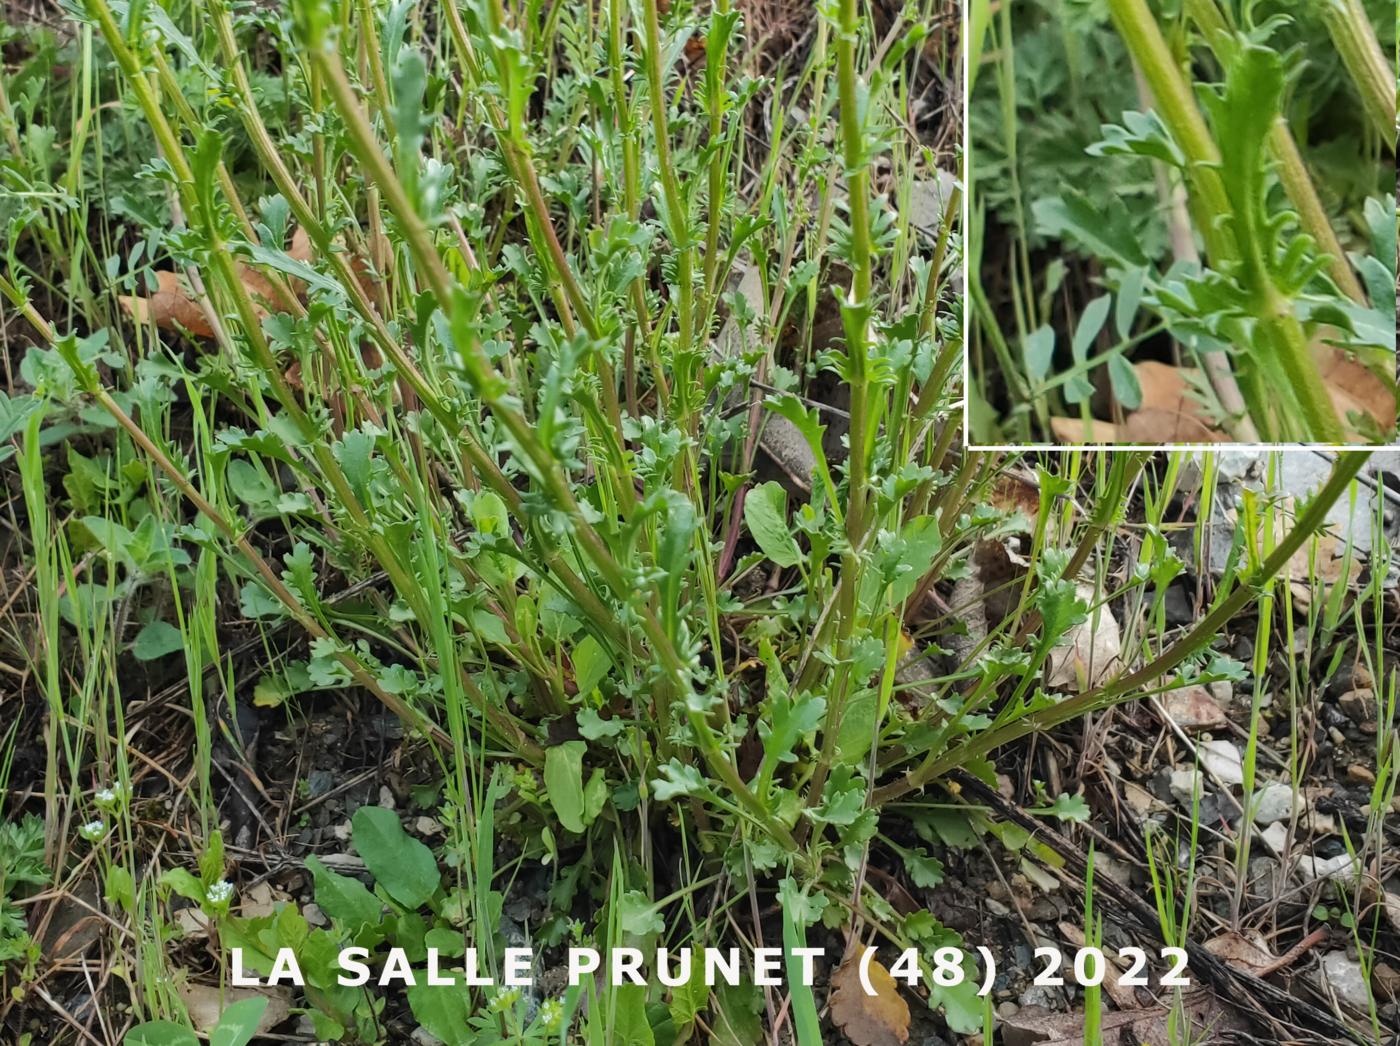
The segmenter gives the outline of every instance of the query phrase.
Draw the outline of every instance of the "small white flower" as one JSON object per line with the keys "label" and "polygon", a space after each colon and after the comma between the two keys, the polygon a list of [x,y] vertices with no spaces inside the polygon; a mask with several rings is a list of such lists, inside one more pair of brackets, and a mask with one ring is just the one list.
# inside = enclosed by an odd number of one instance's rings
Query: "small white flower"
{"label": "small white flower", "polygon": [[78,829],[79,835],[84,839],[90,842],[95,842],[99,840],[106,834],[107,828],[105,822],[100,820],[94,820],[83,825]]}
{"label": "small white flower", "polygon": [[95,803],[104,810],[114,809],[124,801],[126,794],[124,789],[120,782],[115,782],[111,786],[98,789],[94,796]]}
{"label": "small white flower", "polygon": [[500,1013],[512,1008],[522,995],[520,988],[500,989],[489,1003],[489,1007],[492,1012]]}
{"label": "small white flower", "polygon": [[208,901],[214,905],[224,905],[230,901],[234,893],[234,887],[227,880],[220,880],[209,887],[206,893]]}
{"label": "small white flower", "polygon": [[538,1019],[542,1027],[548,1031],[554,1031],[558,1029],[563,1017],[563,1008],[559,999],[551,998],[542,1003],[538,1012]]}

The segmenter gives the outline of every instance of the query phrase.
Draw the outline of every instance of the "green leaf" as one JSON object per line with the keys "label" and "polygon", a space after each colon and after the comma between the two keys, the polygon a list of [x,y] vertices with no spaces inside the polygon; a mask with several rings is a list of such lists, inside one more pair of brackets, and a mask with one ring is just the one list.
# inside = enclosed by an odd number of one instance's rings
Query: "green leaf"
{"label": "green leaf", "polygon": [[1102,295],[1092,300],[1085,308],[1076,327],[1072,341],[1072,353],[1076,362],[1082,362],[1087,358],[1088,350],[1103,329],[1110,310],[1111,302],[1111,295]]}
{"label": "green leaf", "polygon": [[1054,816],[1062,820],[1085,824],[1090,818],[1090,810],[1083,796],[1061,793],[1050,804],[1032,808],[1026,812],[1034,814]]}
{"label": "green leaf", "polygon": [[615,995],[614,1020],[608,1042],[612,1046],[655,1046],[655,1034],[648,1019],[646,1003],[646,989],[639,984],[622,984],[614,989]]}
{"label": "green leaf", "polygon": [[157,620],[148,623],[139,631],[131,646],[132,655],[139,661],[151,661],[183,649],[185,644],[183,635],[179,629],[164,621]]}
{"label": "green leaf", "polygon": [[1093,254],[1108,260],[1115,260],[1126,266],[1147,266],[1149,261],[1142,252],[1137,235],[1121,203],[1109,203],[1109,211],[1100,211],[1081,193],[1070,189],[1063,197],[1049,197],[1035,202],[1032,207],[1038,231],[1052,238],[1070,238]]}
{"label": "green leaf", "polygon": [[307,856],[306,865],[313,875],[314,898],[317,904],[328,917],[344,925],[352,934],[363,926],[377,925],[382,918],[382,902],[358,879],[340,874],[329,868],[316,856]]}
{"label": "green leaf", "polygon": [[659,801],[663,802],[672,800],[679,796],[701,793],[707,790],[704,779],[696,767],[684,764],[673,758],[670,762],[657,768],[663,776],[651,782],[652,795]]}
{"label": "green leaf", "polygon": [[1039,328],[1027,336],[1024,343],[1023,350],[1028,378],[1035,386],[1044,382],[1052,366],[1055,344],[1055,330],[1047,325]]}
{"label": "green leaf", "polygon": [[572,656],[575,681],[578,693],[584,696],[591,694],[595,687],[607,676],[611,663],[607,653],[597,639],[590,634],[585,636],[575,647]]}
{"label": "green leaf", "polygon": [[785,492],[780,484],[770,481],[755,487],[748,492],[744,504],[744,518],[751,535],[767,557],[780,567],[793,567],[801,561],[802,554],[788,524]]}
{"label": "green leaf", "polygon": [[900,852],[904,865],[912,881],[918,886],[931,889],[940,885],[944,879],[944,868],[941,862],[927,854],[921,849],[911,849]]}
{"label": "green leaf", "polygon": [[763,1037],[763,1027],[759,1015],[763,1007],[763,997],[758,988],[746,979],[738,985],[718,984],[714,990],[718,1005],[712,1027],[711,1046],[755,1046]]}
{"label": "green leaf", "polygon": [[1116,353],[1108,359],[1108,371],[1114,395],[1122,406],[1128,410],[1136,410],[1142,404],[1142,390],[1134,368],[1122,353]]}
{"label": "green leaf", "polygon": [[441,883],[436,860],[428,847],[405,832],[395,812],[381,807],[365,806],[356,810],[352,818],[352,841],[355,849],[377,881],[397,903],[410,910],[420,907],[430,899]]}
{"label": "green leaf", "polygon": [[[816,1004],[811,985],[804,983],[801,976],[803,964],[793,955],[796,949],[806,947],[805,928],[818,920],[822,912],[819,906],[814,911],[807,894],[789,876],[780,883],[779,894],[783,916],[783,937],[787,960],[787,970],[791,993],[794,1028],[798,1046],[820,1046],[822,1039]],[[821,895],[822,902],[826,901],[825,895]]]}
{"label": "green leaf", "polygon": [[142,1024],[132,1028],[127,1032],[123,1040],[124,1046],[199,1046],[199,1039],[189,1029],[169,1021],[155,1021]]}
{"label": "green leaf", "polygon": [[406,992],[410,1008],[418,1025],[448,1046],[467,1046],[476,1041],[476,1034],[469,1021],[473,1015],[468,989],[463,984],[441,985],[428,985],[425,977],[418,977],[419,983],[408,988]]}
{"label": "green leaf", "polygon": [[1115,308],[1115,327],[1120,339],[1126,340],[1130,337],[1133,322],[1140,306],[1147,274],[1146,269],[1134,266],[1124,275],[1119,285]]}
{"label": "green leaf", "polygon": [[205,887],[201,880],[185,869],[176,867],[168,869],[159,876],[159,884],[186,899],[203,904],[206,898]]}
{"label": "green leaf", "polygon": [[547,795],[559,821],[568,830],[577,834],[585,831],[582,767],[582,760],[587,747],[583,741],[570,741],[550,748],[545,753],[544,779]]}
{"label": "green leaf", "polygon": [[104,894],[107,900],[129,914],[135,909],[135,883],[131,874],[124,866],[113,863],[108,869],[104,879]]}
{"label": "green leaf", "polygon": [[623,893],[618,899],[618,922],[623,932],[639,937],[665,932],[665,922],[660,913],[659,908],[648,896],[636,889]]}
{"label": "green leaf", "polygon": [[259,1024],[268,1004],[268,999],[265,995],[241,1000],[228,1006],[221,1015],[218,1024],[209,1037],[210,1046],[247,1046],[257,1032]]}

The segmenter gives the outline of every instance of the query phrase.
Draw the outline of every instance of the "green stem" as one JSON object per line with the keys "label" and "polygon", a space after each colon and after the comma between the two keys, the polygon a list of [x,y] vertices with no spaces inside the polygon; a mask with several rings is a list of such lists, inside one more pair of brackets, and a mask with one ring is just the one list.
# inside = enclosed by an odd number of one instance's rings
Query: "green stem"
{"label": "green stem", "polygon": [[1374,131],[1393,151],[1397,117],[1395,71],[1381,49],[1367,13],[1360,0],[1317,0],[1321,15],[1337,49],[1361,97],[1363,108]]}

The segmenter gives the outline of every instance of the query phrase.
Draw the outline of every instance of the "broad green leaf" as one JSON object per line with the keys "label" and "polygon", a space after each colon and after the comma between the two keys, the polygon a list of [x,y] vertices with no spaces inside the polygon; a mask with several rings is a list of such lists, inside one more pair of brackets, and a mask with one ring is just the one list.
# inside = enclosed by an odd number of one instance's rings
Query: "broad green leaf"
{"label": "broad green leaf", "polygon": [[306,865],[313,875],[314,896],[317,904],[328,917],[344,925],[352,934],[363,926],[377,924],[381,919],[383,906],[380,900],[357,879],[340,874],[329,868],[318,857],[310,856],[306,860]]}
{"label": "broad green leaf", "polygon": [[199,1040],[191,1030],[168,1021],[153,1021],[131,1028],[126,1034],[123,1040],[123,1046],[199,1046]]}
{"label": "broad green leaf", "polygon": [[1082,362],[1087,358],[1089,349],[1102,330],[1109,313],[1111,302],[1111,295],[1102,295],[1092,300],[1084,309],[1077,324],[1072,340],[1072,353],[1076,362]]}
{"label": "broad green leaf", "polygon": [[649,897],[636,889],[623,893],[618,900],[618,923],[624,933],[642,937],[664,932],[665,924],[658,907]]}
{"label": "broad green leaf", "polygon": [[261,1020],[268,1004],[266,995],[241,1000],[230,1005],[221,1014],[218,1024],[210,1034],[209,1046],[247,1046],[257,1032]]}
{"label": "broad green leaf", "polygon": [[1128,410],[1136,410],[1142,404],[1142,389],[1134,368],[1122,353],[1116,353],[1108,359],[1108,371],[1114,395],[1121,405]]}
{"label": "broad green leaf", "polygon": [[474,1012],[467,987],[461,984],[443,985],[428,985],[425,977],[419,977],[417,985],[409,987],[406,992],[410,1008],[417,1023],[425,1030],[448,1046],[468,1046],[476,1041],[476,1032],[472,1030],[470,1020]]}
{"label": "broad green leaf", "polygon": [[1049,373],[1053,360],[1055,344],[1055,330],[1047,325],[1039,328],[1026,337],[1023,349],[1028,377],[1034,386],[1042,384]]}
{"label": "broad green leaf", "polygon": [[583,741],[570,741],[550,748],[545,753],[544,779],[548,798],[561,824],[571,832],[580,833],[585,831],[582,762],[586,747]]}
{"label": "broad green leaf", "polygon": [[405,832],[395,812],[381,807],[365,806],[357,809],[352,817],[352,840],[354,847],[379,885],[399,904],[410,910],[420,907],[430,899],[440,884],[440,876],[436,860],[428,847]]}
{"label": "broad green leaf", "polygon": [[704,779],[697,768],[680,762],[674,758],[668,763],[657,768],[662,776],[651,782],[652,795],[658,800],[663,802],[672,800],[679,796],[700,793],[706,791],[706,785]]}
{"label": "broad green leaf", "polygon": [[184,648],[184,638],[180,630],[165,621],[155,620],[146,624],[138,633],[131,647],[132,654],[139,661],[150,661],[178,651]]}
{"label": "broad green leaf", "polygon": [[747,494],[744,504],[744,518],[750,533],[765,555],[778,566],[791,567],[799,563],[802,556],[787,519],[786,493],[780,484],[771,481],[752,488]]}

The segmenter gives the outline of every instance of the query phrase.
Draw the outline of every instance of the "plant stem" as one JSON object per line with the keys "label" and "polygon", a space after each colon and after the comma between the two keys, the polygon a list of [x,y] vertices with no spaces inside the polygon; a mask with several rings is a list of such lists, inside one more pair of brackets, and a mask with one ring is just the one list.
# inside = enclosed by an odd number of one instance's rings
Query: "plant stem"
{"label": "plant stem", "polygon": [[1362,105],[1374,132],[1394,151],[1397,114],[1395,70],[1382,51],[1367,13],[1360,0],[1318,0],[1320,14],[1361,97]]}

